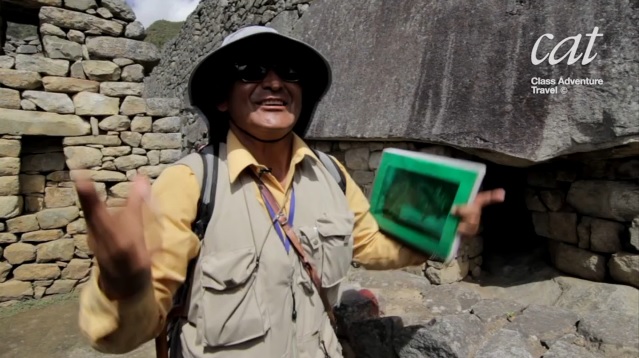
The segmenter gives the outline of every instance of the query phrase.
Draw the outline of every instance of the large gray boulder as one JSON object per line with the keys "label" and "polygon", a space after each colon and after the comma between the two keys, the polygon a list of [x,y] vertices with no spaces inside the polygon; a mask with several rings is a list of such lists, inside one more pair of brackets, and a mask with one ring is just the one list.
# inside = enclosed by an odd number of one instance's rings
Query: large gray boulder
{"label": "large gray boulder", "polygon": [[[295,26],[293,34],[312,44],[328,57],[333,69],[333,87],[318,108],[307,136],[319,139],[403,139],[444,144],[457,147],[504,164],[525,166],[565,154],[615,147],[634,142],[627,155],[639,154],[639,81],[639,10],[633,1],[584,2],[576,6],[570,2],[543,1],[509,2],[490,0],[484,2],[416,0],[398,2],[364,1],[314,1]],[[551,66],[550,57],[535,66],[531,55],[538,39],[544,34],[553,34],[541,38],[535,57],[542,60],[560,41],[572,36],[581,38],[574,53],[579,60],[569,65],[570,56]],[[556,85],[537,84],[538,89],[556,88],[557,94],[533,93],[533,86],[539,79],[554,80]],[[560,79],[603,79],[603,84],[558,84]],[[554,58],[559,60],[576,42],[576,37],[565,42],[556,52]]]}

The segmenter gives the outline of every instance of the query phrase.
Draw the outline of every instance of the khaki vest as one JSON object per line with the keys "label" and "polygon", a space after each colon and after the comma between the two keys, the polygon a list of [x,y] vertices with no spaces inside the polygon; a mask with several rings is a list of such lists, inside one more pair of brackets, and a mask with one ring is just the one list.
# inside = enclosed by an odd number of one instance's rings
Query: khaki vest
{"label": "khaki vest", "polygon": [[[251,176],[245,172],[231,185],[226,160],[226,146],[221,144],[214,212],[207,229],[194,273],[188,319],[182,329],[181,338],[183,357],[206,358],[228,357],[233,358],[311,358],[342,357],[342,350],[330,324],[320,298],[293,249],[287,253],[265,209],[256,199],[257,189]],[[343,193],[335,180],[316,157],[307,156],[297,166],[293,180],[296,203],[294,228],[304,248],[318,269],[332,305],[338,303],[340,282],[345,278],[352,259],[354,216]],[[177,162],[189,166],[202,183],[202,162],[198,154],[192,154]]]}

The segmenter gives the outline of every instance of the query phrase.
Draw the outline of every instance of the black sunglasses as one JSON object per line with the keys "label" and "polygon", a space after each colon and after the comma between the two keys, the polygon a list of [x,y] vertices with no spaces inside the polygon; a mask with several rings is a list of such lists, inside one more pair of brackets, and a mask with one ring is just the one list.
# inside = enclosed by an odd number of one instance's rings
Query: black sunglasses
{"label": "black sunglasses", "polygon": [[273,65],[254,63],[235,63],[234,68],[236,73],[236,77],[243,82],[251,83],[260,82],[266,77],[271,68],[283,81],[296,83],[301,81],[301,75],[297,68],[293,66],[284,64]]}

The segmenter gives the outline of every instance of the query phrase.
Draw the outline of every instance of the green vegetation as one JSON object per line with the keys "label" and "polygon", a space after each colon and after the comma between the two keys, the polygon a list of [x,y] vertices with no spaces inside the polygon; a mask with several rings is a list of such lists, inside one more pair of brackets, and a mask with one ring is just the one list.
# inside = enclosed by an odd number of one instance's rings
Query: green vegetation
{"label": "green vegetation", "polygon": [[155,44],[160,49],[168,42],[177,36],[184,22],[172,22],[164,20],[158,20],[149,26],[146,30],[146,35],[145,41]]}

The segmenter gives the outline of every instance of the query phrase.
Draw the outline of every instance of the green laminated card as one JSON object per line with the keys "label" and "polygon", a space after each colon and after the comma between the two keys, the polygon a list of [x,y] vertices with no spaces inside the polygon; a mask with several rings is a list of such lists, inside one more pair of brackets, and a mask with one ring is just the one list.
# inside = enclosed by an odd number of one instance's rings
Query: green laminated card
{"label": "green laminated card", "polygon": [[383,151],[371,193],[371,212],[378,222],[380,229],[399,241],[427,255],[448,263],[454,258],[459,246],[459,236],[457,232],[459,218],[451,214],[453,206],[463,205],[472,202],[484,177],[486,168],[484,164],[464,160],[393,148],[388,148]]}

